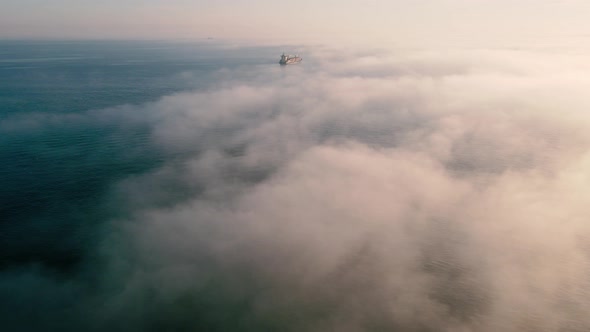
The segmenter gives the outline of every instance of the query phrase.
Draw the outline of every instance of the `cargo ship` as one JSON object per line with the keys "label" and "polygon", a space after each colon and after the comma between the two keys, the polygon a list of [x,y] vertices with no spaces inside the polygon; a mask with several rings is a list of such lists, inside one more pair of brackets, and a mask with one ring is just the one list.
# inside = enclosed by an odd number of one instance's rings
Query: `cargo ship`
{"label": "cargo ship", "polygon": [[302,58],[297,55],[291,56],[293,55],[287,55],[283,53],[279,62],[280,65],[284,65],[295,64],[300,63],[302,60]]}

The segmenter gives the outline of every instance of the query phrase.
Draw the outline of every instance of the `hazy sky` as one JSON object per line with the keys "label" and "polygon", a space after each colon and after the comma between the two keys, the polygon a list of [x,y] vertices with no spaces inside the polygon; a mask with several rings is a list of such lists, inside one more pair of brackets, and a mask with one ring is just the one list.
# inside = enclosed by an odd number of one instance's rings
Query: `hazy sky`
{"label": "hazy sky", "polygon": [[198,38],[209,37],[254,40],[320,41],[325,40],[381,40],[385,41],[424,40],[432,41],[451,38],[488,39],[503,40],[519,37],[536,38],[547,36],[584,36],[590,34],[590,2],[585,0],[328,0],[300,0],[292,2],[269,0],[23,0],[0,0],[0,38]]}

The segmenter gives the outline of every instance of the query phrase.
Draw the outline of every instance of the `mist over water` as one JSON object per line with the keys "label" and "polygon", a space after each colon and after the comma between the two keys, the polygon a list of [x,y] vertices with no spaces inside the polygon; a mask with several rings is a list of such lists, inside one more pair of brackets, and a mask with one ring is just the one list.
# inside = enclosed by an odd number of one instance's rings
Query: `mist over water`
{"label": "mist over water", "polygon": [[[529,50],[376,50],[348,51],[317,46],[304,48],[304,62],[297,66],[278,67],[281,47],[230,47],[226,45],[140,44],[123,53],[121,45],[49,44],[42,55],[29,53],[42,48],[13,44],[0,62],[2,74],[28,78],[27,84],[7,81],[0,84],[0,176],[3,182],[0,233],[0,319],[9,330],[223,331],[587,331],[590,287],[589,215],[590,115],[588,53]],[[64,84],[59,89],[50,87],[55,80]],[[117,62],[120,70],[107,69]]]}

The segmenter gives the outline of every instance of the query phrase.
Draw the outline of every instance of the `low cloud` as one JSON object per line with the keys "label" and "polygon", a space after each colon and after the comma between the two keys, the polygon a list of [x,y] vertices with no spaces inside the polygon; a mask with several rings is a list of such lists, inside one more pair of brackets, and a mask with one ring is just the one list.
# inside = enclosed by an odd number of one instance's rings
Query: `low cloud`
{"label": "low cloud", "polygon": [[[112,199],[129,210],[129,217],[104,223],[105,236],[96,250],[100,263],[86,265],[65,284],[85,289],[75,316],[88,316],[96,329],[137,330],[424,331],[580,331],[588,329],[589,291],[588,205],[590,119],[586,111],[590,102],[584,89],[589,83],[585,56],[517,51],[467,51],[450,54],[428,52],[380,53],[371,56],[315,50],[316,59],[339,59],[285,68],[257,67],[231,71],[232,81],[224,80],[207,90],[173,95],[151,104],[93,112],[86,117],[118,122],[123,127],[140,122],[150,128],[150,146],[165,158],[158,169],[120,181],[112,193]],[[33,271],[4,277],[19,281]],[[91,283],[97,290],[82,287]]]}

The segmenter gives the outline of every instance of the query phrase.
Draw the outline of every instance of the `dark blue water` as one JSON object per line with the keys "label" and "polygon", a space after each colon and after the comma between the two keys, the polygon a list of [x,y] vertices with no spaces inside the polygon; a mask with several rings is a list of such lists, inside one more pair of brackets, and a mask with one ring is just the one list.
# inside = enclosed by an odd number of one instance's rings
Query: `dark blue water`
{"label": "dark blue water", "polygon": [[89,115],[101,110],[128,104],[134,105],[148,103],[175,92],[202,89],[209,85],[218,71],[273,62],[280,50],[269,48],[233,48],[229,51],[223,44],[205,43],[117,41],[84,42],[0,41],[0,271],[32,266],[39,266],[57,272],[71,270],[87,259],[88,251],[97,240],[97,228],[102,222],[124,214],[107,194],[116,182],[126,177],[148,171],[161,163],[162,157],[149,143],[150,124],[139,121],[132,125],[120,126],[116,116],[105,120]]}

